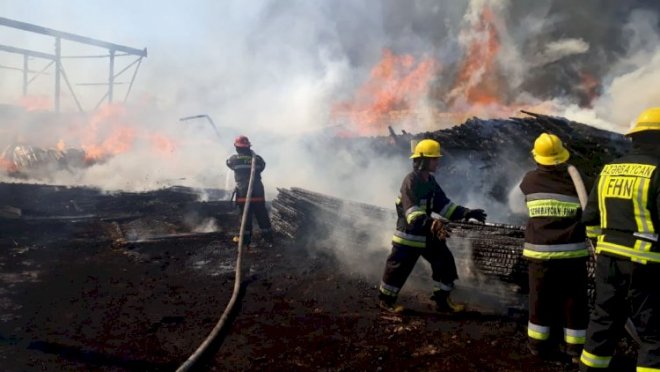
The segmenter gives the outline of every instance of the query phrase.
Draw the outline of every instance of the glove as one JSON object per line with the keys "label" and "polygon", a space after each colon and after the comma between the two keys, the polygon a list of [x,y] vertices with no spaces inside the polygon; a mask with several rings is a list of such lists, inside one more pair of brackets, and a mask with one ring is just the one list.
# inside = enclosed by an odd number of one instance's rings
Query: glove
{"label": "glove", "polygon": [[485,223],[487,215],[483,209],[474,209],[472,210],[468,210],[464,217],[465,220],[474,219],[482,223]]}
{"label": "glove", "polygon": [[433,219],[431,226],[431,234],[439,240],[443,241],[450,237],[452,231],[446,223],[438,219]]}

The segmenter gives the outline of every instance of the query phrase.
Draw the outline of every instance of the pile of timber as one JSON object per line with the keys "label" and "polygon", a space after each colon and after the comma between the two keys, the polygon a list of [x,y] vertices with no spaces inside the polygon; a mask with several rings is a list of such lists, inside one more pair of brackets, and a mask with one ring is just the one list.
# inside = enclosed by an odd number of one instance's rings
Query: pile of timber
{"label": "pile of timber", "polygon": [[[350,154],[349,161],[366,163],[375,156],[406,159],[411,153],[411,142],[427,138],[438,140],[441,144],[443,156],[441,160],[438,180],[446,193],[455,199],[462,195],[483,195],[489,202],[500,203],[507,200],[510,192],[526,172],[537,167],[530,153],[535,139],[544,132],[550,132],[560,137],[571,154],[569,162],[577,167],[585,177],[588,191],[591,182],[597,175],[604,164],[626,153],[631,147],[630,141],[620,134],[607,131],[560,117],[530,113],[525,117],[494,119],[472,118],[461,124],[445,129],[413,134],[405,132],[398,134],[391,128],[389,136],[362,138],[338,138],[331,140],[332,153],[345,152]],[[504,223],[524,224],[524,217],[512,214],[502,219]],[[341,159],[334,159],[337,168],[342,169]],[[346,164],[347,169],[354,165]]]}

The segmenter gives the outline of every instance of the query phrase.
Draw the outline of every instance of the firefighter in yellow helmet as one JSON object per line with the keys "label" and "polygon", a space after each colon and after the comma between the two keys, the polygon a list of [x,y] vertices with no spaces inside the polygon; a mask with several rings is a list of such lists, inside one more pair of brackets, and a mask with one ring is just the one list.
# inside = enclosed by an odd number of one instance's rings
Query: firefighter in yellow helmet
{"label": "firefighter in yellow helmet", "polygon": [[[568,160],[570,155],[560,139],[555,134],[543,133],[536,139],[532,153],[538,168],[526,173],[520,185],[528,208],[529,218],[526,226],[523,256],[528,261],[529,295],[528,348],[532,354],[547,358],[557,355],[562,339],[566,345],[565,351],[577,361],[583,346],[588,321],[587,272],[588,253],[585,228],[581,221],[582,210],[576,186],[569,170]],[[578,182],[584,184],[577,171]]]}
{"label": "firefighter in yellow helmet", "polygon": [[441,219],[450,220],[475,219],[483,223],[486,219],[486,213],[481,209],[472,210],[453,203],[445,194],[436,181],[433,174],[436,170],[441,156],[440,145],[436,140],[424,139],[417,144],[411,157],[413,161],[413,170],[404,178],[396,204],[398,218],[395,232],[392,241],[392,250],[387,260],[383,277],[379,289],[379,304],[382,309],[389,312],[400,312],[403,308],[396,305],[397,296],[420,256],[427,260],[432,267],[433,291],[432,299],[436,302],[436,310],[442,312],[459,312],[465,309],[463,305],[454,303],[448,296],[454,287],[454,281],[458,278],[454,259],[446,244],[448,230]]}
{"label": "firefighter in yellow helmet", "polygon": [[633,147],[630,153],[604,166],[590,194],[583,218],[589,237],[596,238],[595,299],[587,331],[586,343],[580,359],[582,371],[601,371],[609,367],[615,346],[629,317],[641,341],[637,358],[637,371],[660,371],[660,247],[658,241],[658,234],[660,230],[660,118],[660,108],[651,108],[642,113],[626,136],[631,137]]}

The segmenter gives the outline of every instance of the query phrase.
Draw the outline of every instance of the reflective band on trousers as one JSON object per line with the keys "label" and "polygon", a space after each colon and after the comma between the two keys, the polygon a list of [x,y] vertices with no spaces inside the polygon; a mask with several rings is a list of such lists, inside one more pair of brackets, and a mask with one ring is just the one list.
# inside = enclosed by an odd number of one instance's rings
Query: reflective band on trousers
{"label": "reflective band on trousers", "polygon": [[599,356],[592,354],[587,351],[583,349],[580,360],[583,364],[589,367],[596,368],[606,368],[609,366],[612,356]]}
{"label": "reflective band on trousers", "polygon": [[564,328],[564,339],[567,344],[584,344],[586,340],[586,329],[572,329]]}
{"label": "reflective band on trousers", "polygon": [[550,335],[550,327],[537,325],[531,322],[531,321],[529,322],[528,323],[528,335],[529,337],[534,339],[543,341],[548,339]]}
{"label": "reflective band on trousers", "polygon": [[660,252],[651,252],[650,250],[653,245],[649,242],[641,240],[636,240],[635,247],[632,248],[609,242],[604,241],[605,235],[600,235],[596,248],[596,253],[606,252],[630,258],[634,262],[645,264],[648,262],[660,263]]}
{"label": "reflective band on trousers", "polygon": [[556,244],[544,245],[528,243],[524,243],[524,248],[527,249],[536,251],[541,252],[557,252],[574,251],[584,249],[586,249],[586,242],[580,242],[578,243]]}
{"label": "reflective band on trousers", "polygon": [[[252,197],[251,196],[250,201],[256,202],[265,201],[265,198],[263,197]],[[247,200],[248,199],[244,197],[240,197],[235,200],[238,202],[246,202]]]}
{"label": "reflective band on trousers", "polygon": [[544,200],[536,200],[527,202],[527,207],[529,211],[529,217],[533,218],[536,217],[556,217],[560,218],[575,217],[580,207],[580,203],[565,202],[549,199]]}
{"label": "reflective band on trousers", "polygon": [[383,282],[381,282],[379,289],[381,293],[382,293],[388,296],[396,297],[398,294],[400,290],[400,288],[389,285]]}
{"label": "reflective band on trousers", "polygon": [[408,246],[420,248],[426,248],[426,236],[421,236],[409,234],[396,230],[394,234],[392,241],[395,243]]}

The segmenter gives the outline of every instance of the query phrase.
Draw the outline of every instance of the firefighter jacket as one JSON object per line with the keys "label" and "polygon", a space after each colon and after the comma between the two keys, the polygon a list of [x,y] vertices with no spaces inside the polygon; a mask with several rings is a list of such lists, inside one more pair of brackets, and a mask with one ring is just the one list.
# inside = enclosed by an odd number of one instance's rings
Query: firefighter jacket
{"label": "firefighter jacket", "polygon": [[450,201],[431,174],[426,182],[419,171],[413,171],[406,176],[401,187],[399,196],[396,201],[397,217],[398,215],[396,230],[392,239],[393,245],[420,248],[426,247],[432,221],[431,212],[436,213],[440,216],[449,220],[461,220],[469,210]]}
{"label": "firefighter jacket", "polygon": [[529,259],[536,260],[563,259],[583,257],[588,256],[585,228],[581,221],[582,212],[576,189],[565,164],[557,166],[547,166],[539,165],[537,169],[529,172],[525,175],[520,185],[521,190],[525,196],[529,217],[526,228],[523,256]]}
{"label": "firefighter jacket", "polygon": [[[236,199],[237,203],[244,203],[248,188],[251,170],[252,160],[252,155],[250,151],[234,154],[226,160],[226,164],[230,169],[234,171],[234,175],[236,186]],[[261,156],[257,155],[255,157],[255,171],[251,201],[264,201],[264,196],[265,194],[263,184],[261,181],[261,173],[265,168],[265,162]]]}
{"label": "firefighter jacket", "polygon": [[597,238],[596,253],[626,258],[641,264],[660,263],[660,252],[658,241],[660,206],[660,171],[657,169],[660,163],[660,151],[656,145],[634,146],[632,152],[604,166],[593,187],[583,218],[589,238]]}

